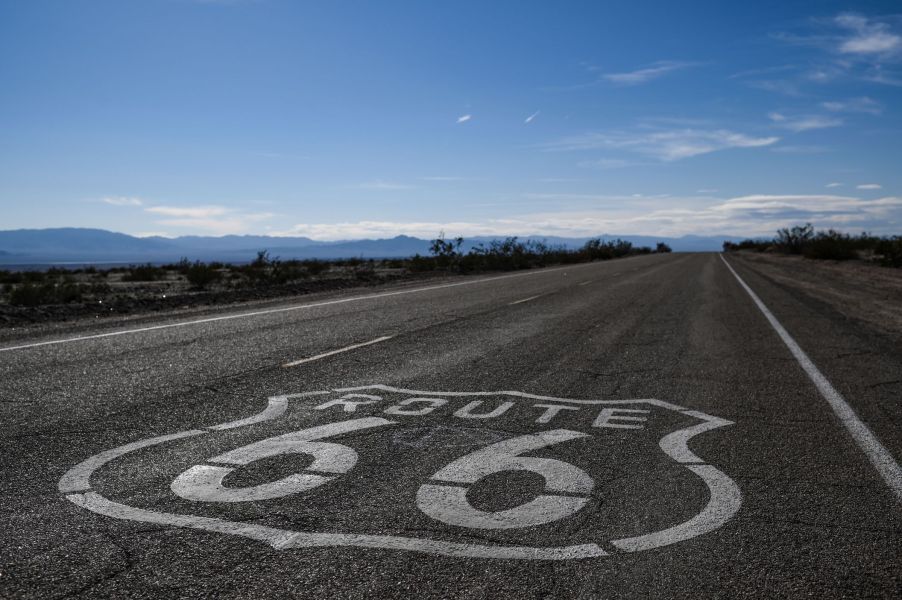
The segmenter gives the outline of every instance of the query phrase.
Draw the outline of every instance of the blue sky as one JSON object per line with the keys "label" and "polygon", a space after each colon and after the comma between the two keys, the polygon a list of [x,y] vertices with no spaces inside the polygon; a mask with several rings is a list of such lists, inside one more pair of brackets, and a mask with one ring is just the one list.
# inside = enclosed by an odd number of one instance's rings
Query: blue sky
{"label": "blue sky", "polygon": [[333,238],[454,235],[769,234],[781,226],[807,221],[844,230],[902,234],[902,6],[895,2],[416,2],[306,2],[287,0],[0,0],[0,229],[71,226],[97,227],[139,235],[258,233]]}

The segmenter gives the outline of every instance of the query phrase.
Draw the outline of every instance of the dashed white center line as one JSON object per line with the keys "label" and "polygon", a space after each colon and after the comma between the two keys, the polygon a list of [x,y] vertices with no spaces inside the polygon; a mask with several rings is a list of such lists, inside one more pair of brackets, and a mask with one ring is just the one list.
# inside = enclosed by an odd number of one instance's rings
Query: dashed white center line
{"label": "dashed white center line", "polygon": [[588,280],[577,284],[580,286],[585,286],[594,282],[594,280]]}
{"label": "dashed white center line", "polygon": [[539,294],[534,296],[533,296],[522,299],[509,303],[510,306],[519,304],[531,301],[548,294]]}
{"label": "dashed white center line", "polygon": [[755,303],[829,405],[841,423],[862,450],[896,496],[902,502],[902,469],[890,453],[857,415],[841,394],[837,391],[755,293],[720,254],[721,259],[733,275]]}
{"label": "dashed white center line", "polygon": [[317,355],[282,364],[283,368],[287,368],[314,361],[348,351],[382,342],[394,338],[394,334],[388,336],[384,336],[368,341],[352,345]]}

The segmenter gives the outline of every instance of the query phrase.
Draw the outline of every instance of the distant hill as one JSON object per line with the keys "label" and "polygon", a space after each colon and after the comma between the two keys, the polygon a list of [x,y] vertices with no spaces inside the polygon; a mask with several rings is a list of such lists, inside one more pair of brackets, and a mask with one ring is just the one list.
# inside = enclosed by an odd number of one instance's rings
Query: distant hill
{"label": "distant hill", "polygon": [[[234,262],[252,261],[258,251],[265,250],[284,259],[299,258],[331,259],[356,257],[369,258],[391,258],[412,256],[417,253],[428,254],[431,241],[402,235],[387,239],[371,239],[324,242],[302,237],[241,236],[233,235],[217,237],[187,236],[172,239],[159,237],[140,238],[99,229],[77,228],[0,230],[0,264],[11,265],[85,263],[155,263],[174,262],[185,256],[190,260]],[[626,235],[602,235],[605,240],[619,238],[627,240],[638,246],[654,246],[658,242],[668,243],[674,251],[719,251],[724,240],[739,241],[733,236],[686,236],[678,238]],[[544,241],[550,245],[582,246],[588,238],[539,237],[533,236],[520,238]],[[483,236],[465,239],[464,249],[468,250],[479,243],[487,244],[496,238]]]}

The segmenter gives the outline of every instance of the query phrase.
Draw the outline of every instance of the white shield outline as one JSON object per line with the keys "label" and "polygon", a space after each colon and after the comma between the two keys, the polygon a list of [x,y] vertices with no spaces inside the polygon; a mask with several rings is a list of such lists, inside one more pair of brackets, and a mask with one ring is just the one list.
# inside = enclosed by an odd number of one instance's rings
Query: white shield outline
{"label": "white shield outline", "polygon": [[198,429],[144,439],[96,454],[73,467],[59,480],[58,489],[74,504],[101,515],[124,520],[197,529],[240,536],[266,543],[276,550],[333,546],[402,550],[457,557],[540,560],[561,560],[594,558],[612,555],[595,543],[556,547],[510,546],[462,543],[403,536],[329,533],[294,531],[215,518],[152,511],[116,503],[91,490],[90,479],[93,472],[110,462],[130,452],[171,441],[254,424],[278,418],[286,412],[291,399],[338,393],[361,392],[370,390],[427,396],[466,397],[509,396],[525,399],[581,405],[649,405],[670,410],[698,419],[700,423],[674,431],[661,438],[659,445],[665,454],[702,479],[709,491],[709,501],[701,511],[687,521],[665,529],[633,537],[606,541],[620,552],[637,552],[661,547],[687,540],[720,528],[736,514],[741,505],[741,494],[735,482],[718,468],[703,461],[688,448],[689,440],[699,434],[733,424],[733,422],[656,399],[594,400],[569,399],[538,395],[516,391],[470,392],[441,392],[404,389],[378,384],[269,397],[265,410],[246,418]]}

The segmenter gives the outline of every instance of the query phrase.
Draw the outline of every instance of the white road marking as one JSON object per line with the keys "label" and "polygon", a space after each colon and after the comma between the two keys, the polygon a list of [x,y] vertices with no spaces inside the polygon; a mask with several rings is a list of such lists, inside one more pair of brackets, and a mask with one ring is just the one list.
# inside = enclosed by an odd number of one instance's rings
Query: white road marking
{"label": "white road marking", "polygon": [[[589,474],[575,465],[546,457],[522,456],[536,449],[574,439],[589,439],[592,435],[568,430],[553,430],[501,440],[446,465],[432,476],[443,485],[423,484],[416,503],[427,515],[468,527],[506,529],[549,523],[579,511],[595,485]],[[450,542],[425,538],[328,532],[296,531],[206,517],[151,511],[114,502],[90,490],[90,476],[99,468],[131,452],[193,436],[251,425],[283,416],[285,400],[358,390],[400,390],[382,384],[271,397],[267,409],[250,417],[195,430],[146,439],[102,452],[73,467],[59,482],[59,488],[72,503],[97,513],[116,518],[220,532],[265,542],[276,549],[340,546],[401,550],[462,557],[533,560],[567,560],[609,555],[595,543],[555,547],[508,546]],[[395,424],[382,418],[370,417],[323,425],[262,440],[213,457],[208,461],[239,466],[286,451],[314,455],[314,464],[309,465],[324,482],[353,468],[358,454],[350,446],[317,440],[363,427]],[[646,550],[683,541],[721,527],[733,517],[741,505],[741,494],[733,481],[713,465],[685,464],[687,469],[703,480],[711,496],[705,508],[691,519],[667,529],[635,537],[609,541],[613,546],[628,552]],[[544,477],[548,494],[539,496],[540,504],[533,501],[505,511],[485,513],[469,505],[464,488],[500,470],[530,470]],[[731,422],[655,399],[609,401],[561,399],[515,392],[417,392],[416,399],[444,406],[444,399],[426,396],[460,397],[499,394],[560,402],[608,405],[644,403],[717,423],[708,428],[689,427],[686,435],[660,441],[661,450],[679,462],[697,462],[686,446],[691,437]],[[247,501],[302,491],[280,481],[249,489],[226,488],[221,485],[226,474],[221,467],[206,467],[210,472],[195,472],[173,487],[194,501]],[[344,397],[380,398],[368,394],[350,393]],[[433,496],[439,499],[438,506],[429,499]],[[317,481],[305,481],[305,489]]]}
{"label": "white road marking", "polygon": [[534,300],[548,294],[539,294],[533,296],[522,299],[509,303],[510,306],[516,305]]}
{"label": "white road marking", "polygon": [[[513,278],[530,276],[558,271],[575,267],[570,266],[566,267],[549,268],[522,273],[510,274],[467,281],[429,286],[418,288],[371,294],[305,304],[241,313],[145,327],[115,331],[111,332],[45,341],[0,348],[0,352],[5,352],[31,348],[111,337],[186,326],[281,313],[327,306],[424,292],[489,282]],[[597,263],[588,263],[580,266],[589,266]]]}
{"label": "white road marking", "polygon": [[585,286],[590,284],[594,282],[594,280],[586,280],[588,281],[584,281],[578,284],[580,286]]}
{"label": "white road marking", "polygon": [[614,540],[610,543],[623,551],[633,552],[646,550],[669,545],[690,539],[715,530],[723,526],[734,516],[741,506],[741,494],[734,481],[713,466],[701,464],[686,467],[700,477],[707,485],[709,492],[709,502],[703,510],[691,519],[667,529],[635,537]]}
{"label": "white road marking", "polygon": [[300,548],[335,547],[353,547],[410,551],[457,557],[532,560],[569,560],[608,556],[606,552],[596,544],[584,544],[560,547],[495,546],[427,539],[408,538],[400,536],[286,531],[252,523],[234,522],[216,518],[156,512],[115,503],[94,492],[81,494],[70,494],[65,497],[75,504],[96,513],[119,519],[164,525],[192,528],[240,536],[266,543],[277,550]]}
{"label": "white road marking", "polygon": [[902,469],[890,453],[857,415],[852,408],[843,397],[817,368],[811,360],[755,293],[721,255],[721,259],[740,284],[746,291],[780,337],[831,408],[839,420],[865,454],[898,499],[902,502]]}
{"label": "white road marking", "polygon": [[359,348],[371,345],[391,339],[396,336],[391,335],[389,336],[383,336],[369,341],[351,345],[343,348],[327,352],[310,357],[286,363],[282,366],[286,368],[291,367],[310,362]]}
{"label": "white road marking", "polygon": [[[254,502],[277,498],[310,490],[334,480],[336,475],[344,474],[351,470],[358,461],[358,454],[354,449],[342,444],[318,441],[320,439],[369,428],[394,424],[394,422],[378,417],[370,417],[319,426],[268,438],[210,458],[209,462],[234,465],[230,467],[197,464],[182,473],[171,483],[170,489],[180,497],[197,502]],[[224,479],[238,468],[262,459],[290,453],[305,454],[314,457],[307,469],[318,473],[297,473],[272,482],[246,487],[227,487],[223,485]]]}

